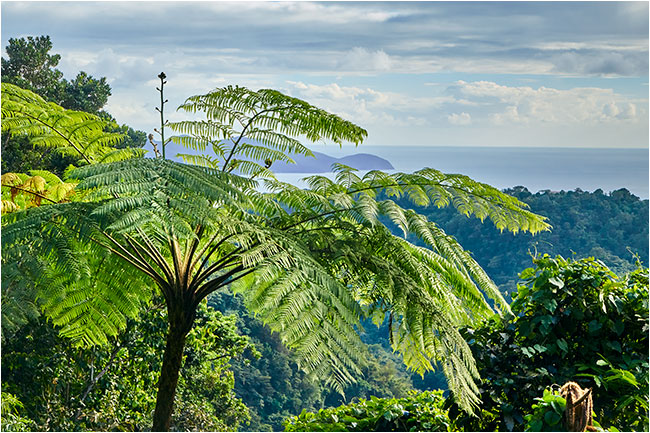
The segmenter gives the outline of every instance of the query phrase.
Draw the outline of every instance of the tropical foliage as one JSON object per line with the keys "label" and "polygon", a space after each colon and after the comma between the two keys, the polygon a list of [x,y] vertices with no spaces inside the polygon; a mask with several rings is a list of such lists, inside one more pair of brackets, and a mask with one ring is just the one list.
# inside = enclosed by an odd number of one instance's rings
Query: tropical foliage
{"label": "tropical foliage", "polygon": [[63,182],[60,178],[49,172],[42,170],[31,170],[29,175],[20,173],[4,173],[1,178],[2,184],[2,214],[8,213],[34,206],[40,206],[44,201],[47,203],[57,203],[69,200],[74,193],[75,183]]}
{"label": "tropical foliage", "polygon": [[[575,427],[567,426],[567,401],[557,389],[544,389],[542,397],[535,398],[536,403],[531,406],[532,412],[524,416],[526,422],[524,431],[540,432],[543,431],[576,431]],[[598,421],[592,418],[592,423],[586,431],[604,431]],[[610,427],[607,431],[615,432],[620,431],[614,427]]]}
{"label": "tropical foliage", "polygon": [[420,393],[413,392],[406,398],[381,399],[373,396],[369,400],[361,399],[357,402],[335,408],[322,409],[315,413],[304,411],[299,415],[286,421],[285,431],[382,431],[454,431],[454,424],[443,407],[445,400],[442,391],[429,391]]}
{"label": "tropical foliage", "polygon": [[[522,430],[525,416],[537,397],[550,385],[574,381],[583,387],[593,389],[593,405],[599,421],[604,427],[613,427],[626,431],[644,431],[648,429],[648,270],[641,267],[627,276],[619,277],[593,258],[576,261],[545,256],[534,260],[536,266],[520,273],[524,283],[519,285],[511,307],[516,316],[508,321],[493,320],[489,326],[465,331],[483,380],[481,388],[482,414],[477,418],[466,417],[457,419],[459,425],[472,430]],[[451,416],[463,416],[452,409]]]}
{"label": "tropical foliage", "polygon": [[29,91],[8,83],[2,83],[2,133],[8,133],[10,137],[28,137],[33,145],[43,148],[49,148],[63,155],[69,155],[75,158],[82,164],[87,164],[116,161],[143,155],[144,151],[132,148],[122,149],[114,148],[123,138],[122,134],[104,132],[104,128],[110,124],[97,116],[86,112],[65,109],[53,103],[49,103],[35,93]]}
{"label": "tropical foliage", "polygon": [[24,407],[21,401],[14,395],[3,391],[1,395],[1,412],[0,412],[2,423],[2,429],[5,431],[28,431],[32,429],[34,424],[33,421],[25,417],[20,414]]}
{"label": "tropical foliage", "polygon": [[532,413],[524,416],[526,422],[524,431],[533,431],[537,432],[546,431],[558,431],[563,428],[562,423],[566,406],[566,400],[560,396],[557,390],[552,391],[548,389],[544,389],[542,397],[535,397],[536,403],[531,406]]}
{"label": "tropical foliage", "polygon": [[[68,338],[61,337],[56,329],[42,318],[32,321],[3,343],[2,364],[3,390],[3,430],[12,431],[38,430],[71,431],[97,430],[142,431],[150,428],[155,399],[154,389],[158,379],[161,361],[160,353],[164,349],[167,320],[162,303],[156,302],[129,322],[126,331],[110,341],[105,347],[74,347]],[[231,362],[238,362],[243,353],[256,355],[249,339],[237,333],[234,316],[225,316],[201,304],[197,313],[197,327],[189,335],[186,350],[187,355],[176,401],[177,410],[171,426],[176,430],[233,431],[248,419],[247,409],[233,394],[234,375],[229,369]],[[5,391],[10,391],[14,395],[5,398]]]}
{"label": "tropical foliage", "polygon": [[[36,298],[49,300],[43,306],[58,324],[70,324],[65,332],[75,333],[75,329],[83,328],[87,320],[72,320],[70,315],[82,312],[95,312],[97,306],[115,297],[114,291],[110,288],[117,273],[121,273],[121,267],[105,260],[107,256],[86,243],[77,242],[65,233],[59,231],[51,234],[48,241],[62,252],[59,263],[74,263],[73,271],[57,269],[57,263],[51,263],[47,255],[31,254],[41,246],[37,243],[3,244],[2,306],[5,313],[2,320],[2,337],[38,314]],[[103,161],[120,160],[140,155],[144,151],[133,149],[118,149],[113,146],[121,141],[121,135],[103,132],[108,123],[91,114],[64,109],[52,103],[48,103],[36,94],[7,83],[2,83],[2,131],[9,137],[21,137],[40,147],[50,149],[63,155],[69,155],[81,163],[95,163]],[[8,172],[2,174],[2,214],[49,204],[63,203],[83,199],[75,190],[76,181],[63,181],[55,175],[45,170],[32,170],[29,174]],[[50,299],[36,290],[37,286],[52,293],[79,281],[97,281],[95,289],[104,292],[100,297],[97,291],[85,302],[79,302],[80,292],[68,297],[66,302],[61,302],[60,293]],[[113,336],[117,331],[116,324],[125,324],[125,317],[107,309],[108,313],[96,319],[105,323],[105,329]],[[106,342],[105,336],[92,330],[86,334],[96,342]],[[138,305],[130,303],[128,313],[132,316],[138,313]],[[131,284],[130,280],[125,280],[125,288]],[[90,268],[90,263],[101,267]]]}
{"label": "tropical foliage", "polygon": [[[306,411],[287,420],[286,431],[345,431],[358,429],[368,431],[444,430],[450,426],[456,431],[566,431],[568,419],[565,411],[567,402],[561,393],[572,381],[560,388],[559,384],[572,380],[580,382],[593,398],[593,428],[601,429],[601,423],[609,431],[646,431],[648,420],[648,309],[648,285],[647,268],[640,268],[624,277],[618,277],[593,258],[576,261],[544,257],[535,260],[536,267],[523,272],[524,283],[519,286],[518,295],[512,307],[517,316],[505,321],[496,319],[476,330],[466,329],[465,334],[477,359],[477,365],[484,379],[481,388],[482,401],[476,417],[458,411],[457,404],[450,399],[443,401],[438,419],[452,419],[452,423],[417,425],[417,411],[402,406],[404,419],[412,424],[386,423],[399,412],[394,399],[371,399],[375,411],[364,411],[352,404],[311,413]],[[360,401],[358,405],[364,408],[371,402]],[[623,328],[630,336],[622,336]]]}
{"label": "tropical foliage", "polygon": [[[63,77],[63,73],[56,68],[61,58],[59,54],[49,54],[53,44],[48,36],[30,37],[24,38],[10,38],[6,48],[7,58],[2,57],[2,83],[12,84],[35,93],[48,102],[52,102],[66,109],[86,112],[100,117],[107,122],[104,127],[104,131],[124,134],[118,147],[142,147],[146,139],[145,132],[135,130],[125,125],[118,126],[114,118],[103,109],[111,93],[106,77],[97,79],[82,71],[70,82]],[[77,164],[81,156],[77,154],[56,152],[53,148],[41,146],[24,135],[10,135],[2,131],[2,172],[28,172],[32,170],[48,170],[60,177],[70,164]]]}
{"label": "tropical foliage", "polygon": [[[291,154],[313,156],[312,152],[297,139],[303,137],[310,141],[328,139],[340,145],[346,140],[358,146],[367,135],[365,130],[336,116],[296,98],[289,97],[275,90],[265,89],[254,91],[238,86],[228,86],[203,95],[191,96],[179,109],[192,114],[199,112],[205,113],[206,120],[170,123],[170,128],[184,135],[172,138],[172,140],[194,150],[204,151],[209,148],[214,155],[196,156],[181,154],[188,162],[228,171],[236,170],[244,175],[257,176],[273,176],[268,169],[274,161],[293,162]],[[252,144],[250,139],[261,144]]]}

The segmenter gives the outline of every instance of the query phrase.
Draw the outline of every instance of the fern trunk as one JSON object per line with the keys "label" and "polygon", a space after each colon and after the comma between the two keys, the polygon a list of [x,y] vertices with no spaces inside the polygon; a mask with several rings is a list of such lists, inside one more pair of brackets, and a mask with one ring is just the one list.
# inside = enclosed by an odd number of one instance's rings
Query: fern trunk
{"label": "fern trunk", "polygon": [[192,320],[184,320],[184,314],[172,314],[173,309],[168,309],[169,313],[169,327],[161,372],[159,379],[156,405],[154,414],[152,431],[169,431],[170,427],[174,401],[181,367],[186,338],[192,326]]}

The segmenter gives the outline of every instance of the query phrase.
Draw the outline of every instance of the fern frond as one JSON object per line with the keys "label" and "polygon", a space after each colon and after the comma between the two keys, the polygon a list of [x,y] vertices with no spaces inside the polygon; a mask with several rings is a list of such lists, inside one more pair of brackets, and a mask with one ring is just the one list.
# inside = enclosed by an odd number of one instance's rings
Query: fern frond
{"label": "fern frond", "polygon": [[219,165],[219,160],[218,160],[206,155],[196,155],[179,153],[175,156],[182,158],[184,162],[189,164],[198,166],[203,167],[207,167],[217,169]]}
{"label": "fern frond", "polygon": [[[268,165],[277,160],[290,161],[293,154],[311,154],[297,139],[361,142],[367,134],[363,129],[299,100],[268,89],[256,91],[230,86],[187,99],[180,109],[192,113],[204,113],[206,121],[171,124],[176,131],[188,135],[173,140],[201,152],[213,146],[215,157],[187,157],[192,166],[163,159],[136,158],[83,166],[69,173],[83,202],[59,203],[7,214],[3,220],[2,241],[9,249],[32,248],[50,266],[41,272],[51,290],[44,308],[68,336],[84,344],[99,344],[123,327],[126,320],[148,296],[145,288],[156,284],[170,304],[182,300],[183,307],[193,306],[210,293],[228,286],[246,293],[248,305],[293,349],[302,368],[339,390],[354,381],[365,358],[357,328],[361,318],[389,313],[393,348],[403,354],[407,366],[423,374],[439,362],[460,405],[470,411],[477,403],[477,373],[470,350],[457,329],[493,315],[488,298],[506,312],[508,307],[493,282],[456,240],[416,211],[401,208],[392,198],[403,197],[416,205],[453,206],[462,214],[492,221],[500,230],[537,232],[550,228],[544,218],[530,212],[525,204],[493,188],[464,176],[425,169],[409,174],[372,171],[362,176],[349,166],[334,165],[335,181],[315,175],[307,179],[311,189],[301,189],[275,179]],[[3,126],[18,134],[29,134],[49,145],[69,151],[71,143],[93,156],[92,162],[117,155],[105,150],[115,138],[92,135],[100,123],[95,118],[55,108],[19,90],[5,101],[3,84]],[[126,292],[109,290],[124,280],[137,281],[129,272],[137,273],[142,284],[137,287],[124,283]],[[6,177],[8,195],[26,177]],[[31,186],[37,191],[47,179],[34,175]],[[255,177],[259,177],[270,192],[258,192]],[[407,241],[415,237],[425,242],[426,249]],[[404,236],[392,235],[390,227],[399,226]],[[66,131],[57,137],[51,131]]]}
{"label": "fern frond", "polygon": [[237,160],[248,159],[258,163],[267,160],[274,161],[278,160],[292,162],[290,155],[297,154],[313,157],[311,150],[304,146],[295,137],[304,136],[311,141],[329,139],[341,145],[344,140],[358,145],[367,135],[365,130],[336,116],[325,112],[299,99],[290,97],[274,90],[266,89],[255,91],[236,86],[228,86],[203,95],[191,96],[178,109],[191,113],[204,112],[207,119],[203,121],[188,121],[169,124],[174,131],[192,136],[189,138],[174,138],[175,141],[196,150],[205,151],[207,141],[220,142],[225,162],[229,163],[232,158]]}
{"label": "fern frond", "polygon": [[2,83],[2,132],[14,136],[27,136],[35,146],[50,148],[62,154],[75,156],[83,164],[113,161],[142,156],[144,151],[140,149],[114,149],[123,139],[123,135],[104,132],[105,127],[111,123],[89,113],[65,109],[53,103],[46,102],[39,96],[30,91],[8,83]]}

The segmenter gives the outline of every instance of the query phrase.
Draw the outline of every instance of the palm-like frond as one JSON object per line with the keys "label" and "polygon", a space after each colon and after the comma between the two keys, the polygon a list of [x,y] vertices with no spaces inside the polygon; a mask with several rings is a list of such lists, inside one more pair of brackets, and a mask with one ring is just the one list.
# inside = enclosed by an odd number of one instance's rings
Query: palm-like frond
{"label": "palm-like frond", "polygon": [[2,214],[13,212],[30,207],[39,206],[44,203],[56,203],[68,201],[74,194],[75,183],[64,182],[55,175],[49,172],[41,170],[31,170],[29,175],[22,173],[6,173],[2,174],[1,182],[2,202]]}
{"label": "palm-like frond", "polygon": [[[375,171],[359,177],[352,168],[338,165],[336,181],[315,175],[307,179],[311,188],[305,190],[274,180],[266,180],[266,187],[273,192],[265,197],[282,206],[262,206],[265,224],[282,230],[301,240],[311,256],[335,278],[343,282],[369,316],[378,311],[391,314],[393,347],[402,353],[408,366],[421,373],[433,369],[433,361],[440,361],[446,374],[455,374],[450,380],[450,388],[468,411],[477,403],[475,379],[477,375],[469,349],[457,330],[459,326],[483,319],[494,313],[486,299],[493,299],[498,309],[508,311],[508,305],[494,284],[467,251],[435,224],[412,210],[403,209],[384,195],[406,197],[416,204],[454,205],[462,213],[492,220],[498,228],[535,232],[549,228],[544,218],[527,211],[526,205],[493,188],[460,175],[447,175],[428,168],[412,174],[399,173],[392,175]],[[325,343],[314,338],[312,328],[294,325],[301,324],[316,290],[327,286],[306,284],[293,273],[286,273],[291,277],[278,277],[277,286],[254,282],[258,288],[250,306],[282,333],[289,330],[294,337],[299,333],[310,342],[312,351],[318,346],[325,353]],[[385,224],[390,223],[402,228],[404,238],[392,235]],[[278,297],[293,306],[277,316]],[[404,239],[415,235],[429,247],[417,247]],[[299,284],[301,288],[298,292],[288,289]],[[321,371],[322,366],[313,366],[314,371]]]}
{"label": "palm-like frond", "polygon": [[[456,240],[417,212],[399,207],[391,197],[405,197],[417,205],[453,206],[464,215],[490,220],[501,230],[538,232],[549,227],[543,218],[528,211],[526,205],[494,188],[465,177],[426,168],[412,174],[372,171],[362,176],[349,166],[335,165],[335,181],[317,175],[308,179],[310,189],[302,189],[276,180],[262,159],[289,161],[292,154],[310,154],[295,137],[359,143],[365,136],[365,130],[301,101],[270,90],[251,91],[240,87],[228,87],[188,99],[181,110],[206,113],[207,121],[171,124],[179,132],[190,136],[177,141],[198,151],[212,146],[216,156],[187,159],[197,165],[180,164],[163,159],[136,159],[84,166],[69,173],[85,203],[63,203],[10,214],[2,231],[3,245],[32,246],[50,259],[54,267],[42,275],[52,280],[51,287],[66,287],[65,300],[47,304],[47,311],[63,326],[66,333],[88,343],[97,342],[119,329],[144,293],[132,298],[110,292],[112,283],[125,277],[117,265],[108,269],[99,281],[89,269],[99,264],[78,258],[69,243],[87,241],[113,253],[104,256],[107,264],[119,259],[164,294],[171,315],[175,314],[187,330],[198,302],[213,291],[230,286],[247,293],[249,307],[280,334],[285,344],[294,349],[303,368],[340,390],[353,379],[364,359],[357,330],[361,316],[389,314],[393,348],[401,352],[408,366],[421,373],[433,368],[433,361],[439,361],[460,404],[469,410],[476,404],[476,371],[469,349],[456,328],[494,314],[486,298],[492,299],[501,311],[509,308],[492,281]],[[406,240],[410,235],[421,239],[428,248],[417,247]],[[257,192],[254,177],[262,178],[268,193]],[[80,286],[66,286],[67,275],[74,275]],[[403,231],[403,237],[393,235],[388,227],[395,225]],[[90,141],[83,149],[94,149]]]}
{"label": "palm-like frond", "polygon": [[3,291],[3,301],[18,302],[17,295],[29,290],[32,304],[37,305],[57,325],[61,326],[61,334],[71,338],[76,345],[103,344],[125,327],[127,319],[135,317],[143,304],[147,301],[151,293],[151,284],[146,284],[141,273],[130,267],[125,268],[111,252],[98,244],[102,231],[101,224],[87,217],[97,205],[93,203],[78,203],[73,202],[32,208],[3,217],[4,226],[2,231]]}
{"label": "palm-like frond", "polygon": [[247,206],[247,196],[242,192],[252,188],[256,184],[246,178],[212,169],[175,163],[160,159],[139,159],[108,164],[84,166],[71,173],[70,177],[82,179],[77,189],[89,191],[88,199],[97,201],[101,199],[101,204],[94,210],[93,214],[111,221],[111,229],[122,230],[131,232],[136,228],[147,230],[158,229],[183,239],[195,237],[193,226],[200,225],[209,227],[219,206],[231,205],[236,206]]}
{"label": "palm-like frond", "polygon": [[103,248],[99,248],[96,244],[88,244],[82,247],[76,244],[76,251],[83,253],[75,256],[77,267],[84,267],[83,272],[76,272],[73,276],[62,267],[45,266],[38,285],[43,288],[41,292],[43,310],[56,326],[60,326],[60,334],[71,339],[74,343],[82,345],[102,345],[108,343],[110,337],[115,336],[124,329],[129,318],[134,318],[152,295],[152,285],[143,279],[143,275],[131,267],[124,267],[119,258]]}
{"label": "palm-like frond", "polygon": [[74,156],[82,163],[108,162],[121,160],[144,155],[144,150],[131,148],[119,149],[113,147],[123,139],[122,134],[107,133],[103,130],[109,123],[92,114],[71,110],[67,110],[53,103],[48,103],[39,96],[32,92],[8,83],[2,83],[2,132],[7,132],[13,136],[28,136],[34,145],[46,148],[51,148],[62,154]]}
{"label": "palm-like frond", "polygon": [[285,251],[290,251],[291,263],[280,263],[275,255],[271,255],[258,265],[252,280],[242,280],[236,287],[248,294],[249,307],[257,314],[275,331],[279,332],[284,343],[295,351],[297,362],[308,372],[324,380],[341,393],[345,384],[355,381],[353,374],[358,375],[365,362],[363,346],[356,329],[362,314],[360,305],[342,281],[331,273],[331,269],[315,259],[309,246],[279,230],[271,230],[273,240]]}
{"label": "palm-like frond", "polygon": [[256,91],[237,86],[221,87],[207,94],[190,97],[178,109],[191,113],[204,112],[207,120],[178,122],[169,124],[174,131],[187,136],[173,137],[174,141],[196,150],[205,151],[208,145],[216,143],[215,156],[222,161],[222,169],[227,169],[232,160],[250,160],[254,162],[277,161],[292,162],[290,155],[296,154],[313,156],[312,152],[299,141],[296,137],[305,137],[311,141],[328,139],[340,145],[344,140],[358,145],[367,135],[365,130],[335,115],[326,112],[303,101],[270,89],[263,89]]}

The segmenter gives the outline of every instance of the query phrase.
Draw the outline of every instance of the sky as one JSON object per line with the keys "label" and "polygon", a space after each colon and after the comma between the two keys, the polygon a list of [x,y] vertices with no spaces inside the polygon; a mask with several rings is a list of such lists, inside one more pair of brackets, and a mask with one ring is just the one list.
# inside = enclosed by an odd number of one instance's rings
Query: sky
{"label": "sky", "polygon": [[3,57],[9,38],[49,35],[61,60],[58,67],[69,80],[82,70],[96,77],[105,76],[113,89],[106,108],[118,121],[151,133],[159,121],[158,73],[166,72],[166,109],[172,122],[189,118],[186,113],[173,111],[189,96],[203,94],[224,85],[242,85],[253,89],[274,88],[344,117],[368,130],[367,145],[648,148],[648,51],[649,19],[648,2],[168,2],[1,2]]}

